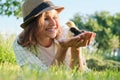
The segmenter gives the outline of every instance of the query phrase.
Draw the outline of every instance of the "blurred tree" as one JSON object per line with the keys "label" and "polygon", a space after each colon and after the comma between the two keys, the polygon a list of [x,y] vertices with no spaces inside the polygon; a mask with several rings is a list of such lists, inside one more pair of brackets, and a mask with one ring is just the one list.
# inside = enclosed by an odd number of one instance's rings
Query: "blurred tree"
{"label": "blurred tree", "polygon": [[[115,20],[114,16],[116,15],[111,16],[109,12],[103,11],[104,12],[96,13],[95,12],[94,17],[96,20],[101,29],[101,31],[96,31],[98,32],[97,35],[96,41],[99,42],[98,48],[101,48],[105,50],[110,50],[108,49],[113,50],[119,47],[119,35],[118,35],[114,33],[113,34],[113,29],[116,27],[112,25],[114,25],[113,21],[113,19],[115,23],[120,21],[116,20]],[[116,30],[117,33],[119,29],[120,30],[119,28],[118,30]]]}
{"label": "blurred tree", "polygon": [[0,15],[4,15],[11,16],[12,15],[17,17],[17,18],[21,16],[21,3],[24,1],[22,0],[0,0]]}
{"label": "blurred tree", "polygon": [[[114,17],[113,21],[112,32],[115,34],[120,36],[120,13],[117,13]],[[119,38],[120,40],[120,37]]]}
{"label": "blurred tree", "polygon": [[79,29],[83,29],[91,31],[96,32],[97,36],[96,34],[96,39],[95,39],[98,45],[97,46],[98,49],[107,50],[113,50],[120,47],[119,42],[120,44],[120,37],[119,32],[120,34],[120,27],[119,29],[120,23],[120,14],[115,15],[111,16],[113,15],[110,15],[110,13],[106,11],[103,11],[99,13],[98,12],[94,12],[96,13],[92,15],[86,15],[88,16],[84,17],[78,14],[73,17],[73,19],[71,19],[72,21],[76,23],[79,28]]}

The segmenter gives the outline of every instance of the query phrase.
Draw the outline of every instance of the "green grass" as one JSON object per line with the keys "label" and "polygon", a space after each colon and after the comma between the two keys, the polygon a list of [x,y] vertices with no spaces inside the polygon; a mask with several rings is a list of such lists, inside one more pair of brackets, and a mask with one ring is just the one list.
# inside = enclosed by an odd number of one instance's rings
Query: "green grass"
{"label": "green grass", "polygon": [[65,66],[59,66],[61,67],[55,66],[54,66],[48,69],[48,71],[44,71],[39,69],[34,69],[32,70],[27,67],[24,67],[22,70],[16,63],[15,56],[12,47],[13,42],[15,38],[15,36],[13,35],[8,36],[10,37],[4,38],[0,33],[0,80],[120,80],[120,62],[115,61],[106,59],[100,55],[96,54],[91,54],[86,56],[87,60],[87,66],[93,70],[90,72],[83,72],[72,70],[67,69]]}
{"label": "green grass", "polygon": [[16,62],[13,50],[13,42],[15,38],[15,35],[6,35],[4,38],[4,36],[0,34],[0,63],[9,62],[15,64],[16,64]]}
{"label": "green grass", "polygon": [[23,69],[22,70],[19,66],[8,63],[3,63],[1,64],[0,65],[0,80],[15,80],[19,79],[24,80],[120,80],[120,72],[119,72],[116,70],[109,70],[101,71],[97,72],[99,71],[84,72],[82,73],[78,71],[77,72],[74,70],[70,70],[63,66],[57,67],[59,66],[55,66],[50,68],[49,69],[48,71],[44,71],[37,69],[32,70],[26,67]]}

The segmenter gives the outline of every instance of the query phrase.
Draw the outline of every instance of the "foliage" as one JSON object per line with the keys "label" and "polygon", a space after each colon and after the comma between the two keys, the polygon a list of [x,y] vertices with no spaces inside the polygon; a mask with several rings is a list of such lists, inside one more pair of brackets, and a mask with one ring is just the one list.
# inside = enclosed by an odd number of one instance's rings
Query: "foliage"
{"label": "foliage", "polygon": [[111,70],[116,70],[116,68],[119,72],[120,70],[120,63],[116,61],[110,60],[104,60],[95,58],[91,58],[87,60],[87,65],[90,69],[98,71]]}
{"label": "foliage", "polygon": [[84,29],[90,31],[92,31],[96,33],[96,37],[95,39],[97,46],[98,49],[107,50],[111,50],[111,51],[117,48],[120,48],[120,36],[119,34],[120,30],[119,26],[120,28],[120,22],[119,24],[120,18],[120,14],[118,13],[114,15],[110,15],[110,13],[106,11],[103,11],[99,13],[97,11],[96,13],[92,15],[88,15],[85,17],[84,17],[80,15],[77,14],[79,13],[75,14],[75,16],[71,20],[76,23],[79,29]]}
{"label": "foliage", "polygon": [[1,34],[0,35],[0,63],[8,62],[13,63],[15,64],[16,62],[14,54],[12,47],[14,38],[15,38],[15,35],[6,36],[8,35],[4,36]]}
{"label": "foliage", "polygon": [[0,15],[5,15],[9,16],[14,15],[12,16],[20,17],[21,15],[21,6],[22,0],[0,0]]}

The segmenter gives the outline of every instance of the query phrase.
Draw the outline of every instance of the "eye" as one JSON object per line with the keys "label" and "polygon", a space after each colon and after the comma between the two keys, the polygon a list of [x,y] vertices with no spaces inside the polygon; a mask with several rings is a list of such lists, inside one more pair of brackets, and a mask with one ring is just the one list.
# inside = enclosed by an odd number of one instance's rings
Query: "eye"
{"label": "eye", "polygon": [[45,18],[43,19],[45,20],[49,20],[49,18],[47,17]]}

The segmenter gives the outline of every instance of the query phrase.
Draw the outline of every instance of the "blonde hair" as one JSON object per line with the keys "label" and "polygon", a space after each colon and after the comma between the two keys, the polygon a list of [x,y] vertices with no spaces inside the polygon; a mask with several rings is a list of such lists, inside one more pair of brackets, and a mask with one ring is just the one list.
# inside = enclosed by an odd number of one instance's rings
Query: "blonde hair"
{"label": "blonde hair", "polygon": [[[44,25],[44,15],[47,13],[45,12],[39,15],[39,16],[35,18],[28,24],[24,30],[19,36],[18,43],[23,46],[25,47],[28,46],[32,46],[33,44],[33,46],[38,44],[38,36],[42,29],[43,29]],[[60,23],[58,23],[57,27],[58,25],[58,32],[56,37],[54,38],[57,39],[61,36],[61,30]]]}

